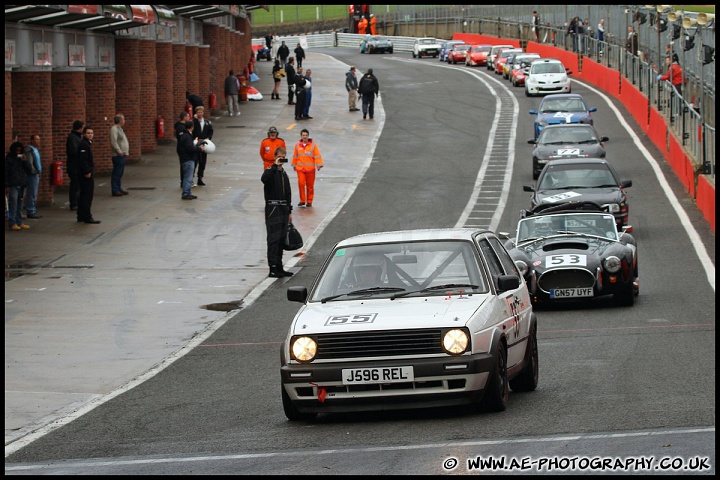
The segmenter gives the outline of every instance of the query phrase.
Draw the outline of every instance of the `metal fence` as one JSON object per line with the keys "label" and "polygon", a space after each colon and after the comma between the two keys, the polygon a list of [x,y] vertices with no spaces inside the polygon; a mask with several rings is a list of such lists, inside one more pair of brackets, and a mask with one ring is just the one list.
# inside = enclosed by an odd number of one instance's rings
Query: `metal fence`
{"label": "metal fence", "polygon": [[[474,33],[524,41],[535,39],[531,27],[532,11],[536,9],[540,18],[539,41],[570,51],[577,51],[582,66],[582,57],[588,57],[608,67],[619,71],[648,98],[650,103],[664,118],[668,126],[681,142],[701,173],[715,175],[715,73],[714,62],[704,65],[700,55],[703,44],[715,48],[714,22],[699,26],[694,22],[691,28],[680,28],[680,39],[672,39],[683,13],[673,22],[668,21],[668,12],[661,14],[645,6],[600,5],[560,6],[531,5],[509,6],[454,5],[444,6],[400,6],[372,6],[371,10],[378,18],[378,33],[390,36],[397,52],[410,52],[415,37],[428,36],[450,39],[455,32]],[[334,47],[359,48],[363,35],[334,31],[303,36],[309,47]],[[685,79],[681,95],[667,82],[657,81],[656,65],[664,74],[666,45],[679,56]],[[589,18],[586,34],[580,38],[568,33],[568,20],[576,16],[584,20]],[[638,35],[638,52],[629,53],[626,47],[627,33],[631,24]],[[605,20],[605,41],[597,41],[597,26],[601,18]],[[695,46],[686,52],[681,45],[686,35],[694,35]],[[292,46],[300,41],[300,36],[280,37]],[[668,26],[667,31],[658,31],[656,26],[661,18]],[[645,15],[645,22],[641,23],[639,13]]]}

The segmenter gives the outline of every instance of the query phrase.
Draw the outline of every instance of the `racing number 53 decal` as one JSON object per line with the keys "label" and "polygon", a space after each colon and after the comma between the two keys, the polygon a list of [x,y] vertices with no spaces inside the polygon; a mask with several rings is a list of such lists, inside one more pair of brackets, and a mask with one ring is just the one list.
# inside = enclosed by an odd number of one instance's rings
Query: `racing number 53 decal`
{"label": "racing number 53 decal", "polygon": [[350,315],[330,316],[326,321],[325,326],[336,325],[366,323],[373,323],[376,318],[378,314],[376,313],[371,313],[367,314],[356,314]]}
{"label": "racing number 53 decal", "polygon": [[586,266],[586,255],[574,254],[557,254],[546,257],[546,263],[545,267],[548,268],[562,266]]}

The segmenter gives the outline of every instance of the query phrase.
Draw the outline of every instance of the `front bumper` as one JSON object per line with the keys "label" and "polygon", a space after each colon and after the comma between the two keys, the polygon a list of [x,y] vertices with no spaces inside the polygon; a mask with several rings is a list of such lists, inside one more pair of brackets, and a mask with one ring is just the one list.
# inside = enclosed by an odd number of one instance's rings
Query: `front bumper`
{"label": "front bumper", "polygon": [[559,93],[571,93],[569,82],[561,84],[539,84],[531,82],[526,82],[525,85],[529,93],[533,95],[539,95]]}
{"label": "front bumper", "polygon": [[[309,365],[288,364],[281,366],[281,383],[295,408],[304,413],[341,412],[432,407],[467,404],[479,401],[482,397],[493,362],[492,354],[476,354],[457,357],[438,357],[418,359],[400,359]],[[413,367],[415,380],[401,383],[342,385],[342,368],[400,367],[409,365]],[[325,393],[324,400],[318,399],[322,389]]]}

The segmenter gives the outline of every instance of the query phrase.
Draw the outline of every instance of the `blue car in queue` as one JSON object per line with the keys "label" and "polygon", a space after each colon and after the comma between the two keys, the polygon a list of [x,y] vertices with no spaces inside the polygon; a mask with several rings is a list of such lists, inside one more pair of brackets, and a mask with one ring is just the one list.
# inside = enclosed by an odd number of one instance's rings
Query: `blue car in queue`
{"label": "blue car in queue", "polygon": [[287,300],[301,303],[281,349],[281,394],[285,414],[290,421],[311,420],[321,413],[420,408],[468,405],[483,411],[504,411],[508,403],[509,391],[533,391],[538,383],[537,319],[532,310],[527,287],[515,264],[498,237],[493,232],[458,228],[369,233],[348,238],[333,247],[311,287],[292,286],[287,289]]}
{"label": "blue car in queue", "polygon": [[586,123],[593,126],[593,119],[591,113],[597,111],[597,107],[589,107],[583,97],[578,94],[552,94],[544,97],[541,102],[538,110],[530,110],[529,113],[536,116],[534,124],[534,133],[536,140],[544,126],[559,124]]}
{"label": "blue car in queue", "polygon": [[639,273],[636,241],[626,229],[618,231],[612,214],[605,212],[599,204],[592,202],[562,202],[552,205],[541,205],[529,211],[523,211],[517,226],[516,236],[506,241],[505,246],[525,279],[534,305],[563,302],[584,301],[610,295],[617,306],[632,306],[639,291]]}

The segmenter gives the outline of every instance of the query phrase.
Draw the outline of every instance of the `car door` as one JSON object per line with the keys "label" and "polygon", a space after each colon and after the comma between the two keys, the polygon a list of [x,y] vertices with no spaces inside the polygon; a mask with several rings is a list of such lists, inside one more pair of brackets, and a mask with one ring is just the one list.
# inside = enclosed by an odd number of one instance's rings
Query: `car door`
{"label": "car door", "polygon": [[[511,368],[524,360],[532,310],[526,285],[515,264],[502,244],[495,236],[479,236],[477,240],[479,248],[492,277],[499,304],[499,308],[502,313],[502,327],[506,334],[508,350],[508,367]],[[500,292],[497,287],[497,279],[502,275],[516,275],[521,279],[518,288]]]}

